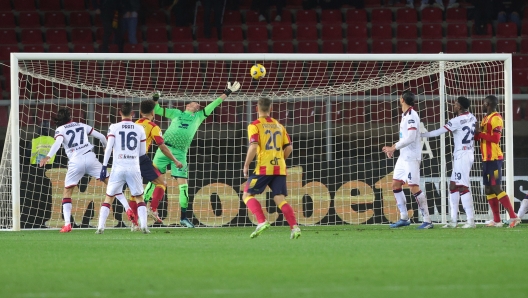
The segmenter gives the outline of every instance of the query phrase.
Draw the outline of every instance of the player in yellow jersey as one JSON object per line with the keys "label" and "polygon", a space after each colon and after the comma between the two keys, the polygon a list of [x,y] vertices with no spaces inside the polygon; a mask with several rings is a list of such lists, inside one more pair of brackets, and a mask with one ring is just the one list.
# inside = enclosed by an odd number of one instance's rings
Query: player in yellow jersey
{"label": "player in yellow jersey", "polygon": [[475,134],[475,140],[480,142],[482,158],[483,183],[485,187],[485,192],[491,209],[493,214],[493,220],[486,225],[489,227],[500,227],[503,225],[500,219],[499,202],[508,211],[510,218],[509,227],[514,227],[519,224],[521,220],[516,215],[507,194],[501,189],[503,154],[500,145],[500,141],[503,125],[503,121],[501,115],[497,112],[498,100],[497,96],[489,95],[484,100],[483,108],[487,113],[481,123],[480,127]]}
{"label": "player in yellow jersey", "polygon": [[[160,127],[158,126],[152,121],[154,117],[154,109],[157,103],[152,100],[145,100],[141,102],[140,107],[141,118],[135,122],[140,125],[145,129],[146,137],[146,142],[147,154],[152,142],[155,142],[158,147],[162,152],[166,156],[179,168],[182,168],[182,163],[176,159],[169,149],[164,143]],[[157,208],[164,195],[166,188],[166,183],[164,178],[160,171],[154,166],[150,158],[146,154],[140,157],[140,164],[141,174],[144,179],[156,186],[152,195],[152,199],[148,213],[155,221],[157,223],[163,223],[157,212]],[[137,213],[137,205],[131,202],[131,208]]]}
{"label": "player in yellow jersey", "polygon": [[301,235],[301,231],[297,224],[294,212],[291,206],[286,202],[285,197],[287,196],[286,175],[286,164],[285,160],[291,153],[293,149],[290,138],[285,128],[276,120],[270,117],[271,107],[271,100],[268,98],[259,98],[258,103],[257,110],[259,118],[248,126],[249,146],[243,171],[244,177],[248,177],[249,167],[251,163],[256,157],[257,161],[255,170],[246,183],[243,196],[243,201],[251,212],[256,216],[258,223],[256,230],[249,237],[254,238],[270,227],[270,223],[266,219],[263,213],[261,205],[255,197],[256,194],[260,194],[265,190],[268,185],[271,188],[275,203],[281,210],[289,225],[291,230],[291,239],[298,239]]}

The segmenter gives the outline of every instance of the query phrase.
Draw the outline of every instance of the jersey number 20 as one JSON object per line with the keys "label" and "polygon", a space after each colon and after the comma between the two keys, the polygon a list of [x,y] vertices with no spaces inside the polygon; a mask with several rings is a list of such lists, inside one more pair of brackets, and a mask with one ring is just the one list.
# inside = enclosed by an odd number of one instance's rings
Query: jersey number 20
{"label": "jersey number 20", "polygon": [[265,149],[268,150],[276,149],[274,150],[279,151],[280,151],[280,148],[277,147],[277,135],[280,139],[281,133],[282,132],[278,131],[272,132],[271,130],[267,130],[266,129],[265,134],[269,135],[268,141],[267,141]]}

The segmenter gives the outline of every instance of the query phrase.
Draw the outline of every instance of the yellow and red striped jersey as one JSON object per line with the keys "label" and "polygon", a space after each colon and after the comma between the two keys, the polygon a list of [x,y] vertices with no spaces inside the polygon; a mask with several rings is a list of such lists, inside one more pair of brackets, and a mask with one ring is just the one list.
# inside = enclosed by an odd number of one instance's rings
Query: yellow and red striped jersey
{"label": "yellow and red striped jersey", "polygon": [[138,120],[134,123],[141,125],[144,128],[146,136],[146,143],[147,153],[149,149],[152,142],[153,140],[158,146],[164,143],[164,140],[162,136],[161,130],[159,126],[153,122],[146,118],[142,118]]}
{"label": "yellow and red striped jersey", "polygon": [[258,143],[257,156],[257,164],[254,173],[258,175],[286,175],[286,164],[284,156],[284,148],[291,144],[291,140],[285,128],[276,119],[269,117],[262,117],[248,125],[248,133],[249,143]]}
{"label": "yellow and red striped jersey", "polygon": [[[481,123],[481,133],[486,134],[491,136],[495,133],[501,134],[503,126],[503,120],[501,116],[498,112],[494,112],[484,117]],[[494,143],[481,138],[480,143],[481,150],[483,161],[503,160],[503,154],[500,147],[500,143]]]}

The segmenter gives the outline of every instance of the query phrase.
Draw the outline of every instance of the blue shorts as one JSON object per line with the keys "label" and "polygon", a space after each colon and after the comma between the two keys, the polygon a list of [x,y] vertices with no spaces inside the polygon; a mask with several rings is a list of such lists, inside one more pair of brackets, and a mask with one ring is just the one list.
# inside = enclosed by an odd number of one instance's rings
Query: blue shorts
{"label": "blue shorts", "polygon": [[161,174],[159,170],[155,168],[150,158],[145,153],[145,155],[139,157],[141,175],[144,179],[150,182],[153,181],[158,178]]}
{"label": "blue shorts", "polygon": [[287,196],[286,175],[251,175],[246,183],[245,187],[244,192],[254,195],[255,194],[262,194],[268,185],[270,187],[272,192],[272,196],[281,195]]}
{"label": "blue shorts", "polygon": [[501,185],[502,179],[502,170],[503,160],[497,160],[493,161],[485,161],[482,163],[483,179],[483,185],[488,186]]}

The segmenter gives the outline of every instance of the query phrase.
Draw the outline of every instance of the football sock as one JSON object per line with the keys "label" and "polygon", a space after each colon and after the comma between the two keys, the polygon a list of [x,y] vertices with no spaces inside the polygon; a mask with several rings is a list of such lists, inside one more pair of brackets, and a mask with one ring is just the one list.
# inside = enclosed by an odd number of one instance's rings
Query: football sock
{"label": "football sock", "polygon": [[103,203],[100,210],[98,225],[98,229],[103,229],[105,228],[105,224],[110,211],[110,204],[108,203]]}
{"label": "football sock", "polygon": [[139,204],[138,202],[138,207],[139,223],[141,229],[142,227],[142,229],[147,227],[147,210],[146,205],[144,202],[140,202]]}
{"label": "football sock", "polygon": [[465,211],[467,219],[467,223],[472,224],[474,224],[474,211],[472,195],[470,191],[468,190],[464,190],[466,191],[460,192],[460,195],[463,207]]}
{"label": "football sock", "polygon": [[460,195],[458,190],[453,190],[455,191],[450,191],[449,200],[450,198],[450,210],[451,220],[453,223],[457,223],[458,215],[458,208],[460,199]]}
{"label": "football sock", "polygon": [[488,202],[492,211],[493,217],[493,221],[497,223],[500,222],[499,203],[499,202],[495,194],[488,194],[487,197]]}
{"label": "football sock", "polygon": [[507,211],[509,215],[510,218],[516,218],[517,216],[515,212],[514,211],[513,207],[507,194],[503,191],[497,195],[497,198],[499,201]]}
{"label": "football sock", "polygon": [[400,218],[403,220],[408,220],[408,214],[407,210],[405,194],[403,192],[401,188],[399,189],[394,189],[393,191],[397,204],[397,206],[400,212]]}
{"label": "football sock", "polygon": [[266,220],[265,216],[262,210],[261,204],[260,203],[257,199],[252,196],[248,196],[245,200],[246,205],[251,212],[255,215],[259,224],[265,222]]}
{"label": "football sock", "polygon": [[417,203],[418,203],[419,210],[421,211],[423,218],[423,222],[431,223],[431,221],[428,208],[427,200],[424,193],[421,190],[414,194],[413,195]]}
{"label": "football sock", "polygon": [[521,218],[525,215],[528,210],[528,195],[522,200],[521,205],[519,209],[517,214],[519,218]]}
{"label": "football sock", "polygon": [[144,201],[147,202],[151,200],[155,187],[155,186],[152,182],[148,182],[148,183],[145,188],[144,197]]}
{"label": "football sock", "polygon": [[125,211],[129,209],[130,207],[126,198],[122,193],[116,195],[117,200],[121,203],[125,210]]}
{"label": "football sock", "polygon": [[278,207],[282,212],[290,227],[290,229],[293,229],[294,226],[297,225],[297,224],[294,212],[292,207],[285,201],[283,201]]}
{"label": "football sock", "polygon": [[185,219],[186,217],[186,212],[188,205],[188,185],[186,184],[182,184],[180,185],[179,186],[180,193],[179,195],[179,199],[181,210],[181,220]]}
{"label": "football sock", "polygon": [[62,202],[62,206],[65,224],[66,225],[71,224],[70,219],[71,218],[72,202],[71,198],[63,198]]}
{"label": "football sock", "polygon": [[152,210],[152,211],[156,212],[160,201],[161,201],[164,195],[166,187],[164,185],[160,184],[156,186],[152,196],[152,199],[150,207]]}
{"label": "football sock", "polygon": [[129,202],[129,205],[133,212],[137,220],[138,218],[138,205],[136,201],[134,200],[133,200]]}

